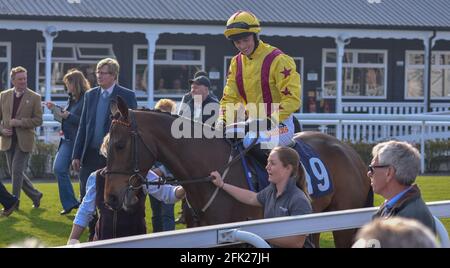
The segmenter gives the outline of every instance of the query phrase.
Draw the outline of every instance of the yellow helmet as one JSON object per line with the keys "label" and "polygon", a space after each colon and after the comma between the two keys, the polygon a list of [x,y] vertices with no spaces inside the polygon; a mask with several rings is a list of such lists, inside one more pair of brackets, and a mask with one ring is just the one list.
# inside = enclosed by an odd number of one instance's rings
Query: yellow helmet
{"label": "yellow helmet", "polygon": [[235,13],[228,19],[224,33],[227,39],[235,39],[232,37],[238,36],[242,36],[242,34],[251,33],[258,34],[261,30],[259,21],[254,14],[246,11],[239,11]]}

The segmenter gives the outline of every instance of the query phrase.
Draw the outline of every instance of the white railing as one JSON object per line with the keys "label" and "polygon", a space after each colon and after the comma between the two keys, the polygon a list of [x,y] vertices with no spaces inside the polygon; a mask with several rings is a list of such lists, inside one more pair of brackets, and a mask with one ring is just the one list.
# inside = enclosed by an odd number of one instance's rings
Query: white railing
{"label": "white railing", "polygon": [[[358,228],[371,221],[371,218],[377,207],[320,213],[298,216],[294,216],[239,222],[180,230],[135,236],[92,242],[83,243],[64,247],[87,248],[192,248],[202,248],[213,247],[230,242],[242,242],[246,238],[240,238],[234,240],[230,239],[230,234],[239,230],[241,237],[247,233],[251,233],[255,240],[259,240],[257,237],[265,240],[275,238],[296,235],[309,234],[332,231]],[[427,204],[431,212],[435,217],[442,218],[450,218],[450,201],[428,202]],[[448,236],[447,239],[441,234],[445,243],[448,243]],[[443,246],[448,246],[448,244],[443,244]],[[439,229],[443,232],[446,230]]]}
{"label": "white railing", "polygon": [[[444,122],[448,120],[448,114],[353,114],[322,114],[310,113],[308,114],[295,114],[301,124],[309,126],[319,126],[314,128],[331,135],[335,135],[342,140],[348,140],[352,142],[366,142],[370,143],[382,140],[393,138],[404,140],[413,141],[419,140],[423,132],[431,139],[447,139],[450,135],[450,126]],[[426,124],[423,131],[420,122],[425,122]],[[330,125],[338,126],[341,128],[329,128]],[[442,116],[441,118],[430,116]],[[304,129],[311,129],[311,127],[307,127]]]}
{"label": "white railing", "polygon": [[[349,124],[342,126],[344,134],[344,139],[349,140],[353,142],[357,141],[372,142],[389,138],[394,138],[411,141],[417,138],[420,134],[419,128],[403,124],[386,126],[382,125],[367,125]],[[343,109],[344,113],[355,113],[378,114],[417,114],[424,113],[424,108],[423,103],[401,102],[378,102],[374,103],[360,102],[343,103]],[[434,139],[438,139],[446,135],[450,132],[450,128],[443,126],[430,126],[425,129],[426,135],[434,136]],[[431,103],[431,107],[432,113],[446,112],[450,112],[450,103]],[[327,128],[322,126],[322,130]]]}
{"label": "white railing", "polygon": [[[421,159],[421,172],[425,173],[425,141],[437,138],[442,139],[450,139],[450,131],[438,133],[430,133],[429,129],[434,126],[446,128],[450,128],[450,115],[408,114],[410,115],[400,114],[393,115],[381,114],[332,114],[311,113],[307,114],[295,114],[301,125],[318,125],[323,132],[327,132],[328,126],[333,125],[336,129],[336,135],[339,140],[362,141],[367,141],[371,142],[390,139],[395,137],[386,134],[389,127],[394,127],[407,126],[415,130],[416,135],[403,136],[404,140],[408,140],[413,142],[420,143]],[[347,126],[366,126],[371,129],[368,131],[353,130],[348,131]],[[363,139],[363,137],[369,137],[369,139]],[[344,129],[343,133],[338,130]]]}
{"label": "white railing", "polygon": [[[358,102],[347,102],[343,104],[343,113],[358,113],[381,114],[417,114],[424,113],[424,109],[423,102],[418,103],[416,102]],[[432,112],[449,111],[450,109],[450,103],[431,103],[431,108]]]}
{"label": "white railing", "polygon": [[[333,126],[338,130],[344,130],[340,132],[337,131],[336,136],[341,140],[348,140],[354,142],[360,141],[365,142],[374,142],[394,138],[413,142],[420,143],[421,158],[421,172],[425,173],[425,141],[437,139],[450,139],[450,131],[434,132],[430,130],[434,127],[450,130],[450,115],[416,114],[396,114],[392,115],[386,114],[335,114],[313,113],[305,114],[294,114],[303,126],[308,125],[319,126],[318,129],[326,133],[331,134],[329,126]],[[53,115],[44,115],[44,119],[43,128],[50,128],[57,127],[61,124],[53,120]],[[44,135],[40,136],[48,143],[53,139],[59,140],[58,136],[54,137],[54,131],[45,131]],[[398,129],[397,136],[392,136],[387,133],[393,129]],[[410,128],[410,132],[405,132],[400,130]]]}

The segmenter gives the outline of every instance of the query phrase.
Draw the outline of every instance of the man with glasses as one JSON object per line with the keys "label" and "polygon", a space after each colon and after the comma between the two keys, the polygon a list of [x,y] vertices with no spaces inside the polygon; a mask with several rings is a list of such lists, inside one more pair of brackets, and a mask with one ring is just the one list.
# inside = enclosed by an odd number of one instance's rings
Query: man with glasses
{"label": "man with glasses", "polygon": [[[124,100],[131,109],[137,108],[137,100],[134,92],[128,89],[118,85],[119,65],[115,59],[107,58],[102,60],[97,64],[96,71],[97,82],[99,86],[90,90],[85,93],[83,109],[80,120],[79,128],[76,136],[72,158],[72,165],[75,170],[80,172],[80,202],[85,195],[87,179],[92,172],[107,165],[106,160],[100,153],[100,146],[103,140],[104,136],[108,133],[111,123],[110,101],[119,96]],[[96,224],[94,219],[91,224]]]}
{"label": "man with glasses", "polygon": [[419,189],[417,185],[413,184],[419,172],[420,162],[420,155],[417,149],[405,142],[395,141],[391,141],[378,144],[373,148],[372,153],[373,158],[371,163],[368,168],[368,172],[374,192],[382,196],[386,199],[374,216],[374,218],[389,218],[395,216],[416,219],[435,232],[435,225],[433,217],[423,200]]}

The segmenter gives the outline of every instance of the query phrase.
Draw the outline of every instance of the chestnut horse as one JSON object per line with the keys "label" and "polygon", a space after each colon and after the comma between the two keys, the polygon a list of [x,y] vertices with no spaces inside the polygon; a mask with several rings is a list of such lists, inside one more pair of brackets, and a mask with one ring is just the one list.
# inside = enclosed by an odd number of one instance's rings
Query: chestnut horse
{"label": "chestnut horse", "polygon": [[[262,218],[262,209],[242,204],[228,194],[214,186],[208,179],[211,171],[216,170],[223,173],[226,166],[230,166],[225,177],[225,182],[244,188],[249,188],[244,177],[244,170],[239,160],[230,162],[234,151],[229,143],[223,138],[176,138],[170,133],[174,120],[180,120],[192,127],[210,127],[183,117],[152,110],[130,110],[120,98],[111,107],[114,119],[110,129],[110,145],[107,158],[107,170],[104,201],[113,209],[120,209],[130,205],[130,191],[139,189],[144,177],[157,160],[165,165],[183,185],[187,194],[187,199],[198,218],[198,223],[202,226]],[[318,198],[312,198],[313,212],[319,212],[361,208],[373,205],[373,194],[363,161],[351,147],[328,135],[317,132],[303,132],[296,135],[294,139],[300,139],[313,147],[327,167],[333,188],[331,194]],[[336,247],[350,247],[356,230],[345,230],[333,232]],[[318,246],[319,233],[313,238]]]}

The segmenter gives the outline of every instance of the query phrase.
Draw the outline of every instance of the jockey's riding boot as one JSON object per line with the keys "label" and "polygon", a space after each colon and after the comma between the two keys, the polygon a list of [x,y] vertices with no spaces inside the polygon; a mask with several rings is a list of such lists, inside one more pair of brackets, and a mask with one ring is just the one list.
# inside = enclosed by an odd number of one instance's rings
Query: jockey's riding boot
{"label": "jockey's riding boot", "polygon": [[298,133],[302,131],[301,125],[300,124],[298,120],[294,117],[293,116],[294,132],[294,133]]}
{"label": "jockey's riding boot", "polygon": [[249,151],[249,154],[254,157],[257,161],[262,167],[263,168],[265,168],[267,164],[267,159],[270,152],[270,150],[268,149],[263,149],[261,148],[261,144],[256,144],[256,145],[252,147]]}

